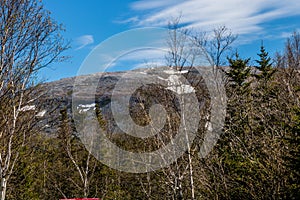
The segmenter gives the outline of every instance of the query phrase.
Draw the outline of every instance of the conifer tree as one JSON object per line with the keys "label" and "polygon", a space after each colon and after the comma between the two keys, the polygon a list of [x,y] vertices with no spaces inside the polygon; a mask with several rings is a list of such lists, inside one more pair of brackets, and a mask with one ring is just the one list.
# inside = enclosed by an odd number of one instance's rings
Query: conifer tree
{"label": "conifer tree", "polygon": [[297,107],[293,109],[293,114],[291,122],[287,126],[287,131],[288,129],[291,133],[287,135],[285,139],[288,145],[289,149],[289,153],[285,160],[285,165],[289,170],[288,180],[289,180],[288,184],[288,188],[285,192],[288,199],[296,199],[299,197],[300,193],[300,140],[300,108],[298,107]]}
{"label": "conifer tree", "polygon": [[106,131],[107,127],[106,128],[107,124],[103,116],[99,103],[96,103],[95,106],[95,110],[97,119],[100,126],[100,128],[101,128]]}
{"label": "conifer tree", "polygon": [[[251,131],[249,128],[250,121],[249,116],[249,110],[251,110],[251,92],[250,83],[251,69],[248,65],[250,59],[242,59],[237,52],[234,58],[228,58],[229,65],[229,69],[225,72],[228,80],[228,84],[226,90],[228,98],[229,97],[227,105],[227,113],[223,136],[219,142],[218,149],[218,161],[224,172],[218,173],[220,174],[224,173],[224,175],[219,176],[219,179],[224,181],[224,185],[217,189],[223,193],[220,195],[222,199],[227,199],[233,196],[242,199],[249,197],[251,192],[247,190],[247,184],[250,166],[249,157],[250,157],[247,145],[249,141],[248,138]],[[239,182],[241,184],[235,184]]]}
{"label": "conifer tree", "polygon": [[264,82],[267,82],[272,76],[275,72],[275,71],[272,66],[271,58],[269,57],[268,53],[265,49],[264,45],[262,44],[260,49],[260,53],[256,54],[259,56],[259,60],[254,60],[257,62],[258,66],[256,66],[256,69],[258,69],[260,73],[259,74],[255,74],[255,77],[259,80],[264,80]]}
{"label": "conifer tree", "polygon": [[248,87],[250,83],[248,82],[247,81],[247,80],[250,76],[250,67],[248,67],[248,64],[250,60],[249,58],[244,60],[240,58],[238,52],[237,54],[236,52],[235,59],[229,58],[228,59],[230,69],[228,73],[227,71],[226,74],[229,79],[230,85],[234,87],[236,86],[244,88]]}

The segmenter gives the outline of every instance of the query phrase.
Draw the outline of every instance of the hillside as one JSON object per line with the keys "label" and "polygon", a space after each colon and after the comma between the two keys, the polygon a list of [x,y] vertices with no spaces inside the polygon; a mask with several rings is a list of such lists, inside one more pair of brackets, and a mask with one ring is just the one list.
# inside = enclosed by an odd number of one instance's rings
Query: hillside
{"label": "hillside", "polygon": [[[25,199],[32,195],[41,195],[41,199],[61,198],[65,195],[69,197],[80,197],[84,192],[102,199],[146,199],[150,196],[154,199],[188,199],[194,189],[196,199],[212,199],[216,198],[223,199],[296,199],[299,193],[299,126],[300,122],[299,99],[299,81],[300,75],[299,70],[271,68],[265,73],[272,75],[267,77],[257,69],[246,66],[243,60],[239,60],[226,70],[224,76],[227,99],[226,117],[220,138],[211,147],[205,157],[201,152],[206,146],[205,136],[218,121],[212,120],[212,107],[216,106],[205,80],[195,69],[186,69],[175,71],[168,68],[142,69],[129,71],[102,73],[63,79],[41,85],[44,96],[36,102],[23,107],[23,112],[35,112],[36,119],[40,120],[41,131],[28,137],[28,145],[33,148],[22,149],[27,156],[16,165],[16,171],[9,187],[14,188],[9,195]],[[178,150],[169,151],[169,156],[177,158],[170,162],[161,159],[169,158],[158,150],[167,148],[169,144],[173,144],[179,132],[183,118],[188,123],[196,119],[198,124],[197,131],[185,134],[194,137],[189,149],[184,149],[183,154],[177,157]],[[145,138],[134,136],[134,131],[139,129],[128,129],[133,131],[127,131],[128,119],[132,119],[138,127],[146,127],[150,124],[155,126],[162,121],[155,121],[151,124],[151,107],[160,103],[166,112],[166,118],[162,108],[155,110],[155,115],[163,119],[164,124],[157,134]],[[90,122],[93,122],[94,115],[101,128],[106,131],[105,135],[107,140],[99,145],[98,140],[94,140],[96,145],[91,154],[87,151],[86,142],[80,137],[81,131],[91,130]],[[198,114],[191,117],[182,115],[183,108],[180,102],[181,97],[192,97],[193,91],[197,96],[197,104],[183,104],[191,111],[197,110]],[[22,184],[15,184],[16,181],[28,184],[32,193],[25,193]],[[117,113],[112,113],[112,105],[115,100]],[[153,166],[155,159],[159,160],[160,168]],[[141,171],[141,165],[146,165],[150,171]],[[115,146],[119,147],[117,154],[109,148]],[[129,101],[127,106],[119,106],[123,101]],[[44,184],[31,184],[33,179]],[[73,122],[81,118],[85,120],[77,124]],[[122,117],[128,108],[130,114]],[[138,163],[145,154],[147,158]],[[154,84],[144,84],[154,80]],[[127,158],[128,152],[133,156]]]}
{"label": "hillside", "polygon": [[[185,69],[180,72],[177,72],[167,67],[163,68],[145,69],[139,69],[130,71],[110,72],[66,78],[56,81],[43,84],[42,87],[45,94],[42,101],[49,102],[39,111],[44,113],[43,118],[43,123],[46,128],[45,131],[49,133],[54,133],[57,128],[59,120],[59,112],[63,109],[67,109],[68,115],[71,119],[72,115],[72,98],[76,97],[76,106],[74,105],[79,113],[95,110],[95,105],[98,104],[105,119],[113,123],[113,119],[110,106],[112,95],[113,92],[115,99],[119,99],[125,96],[131,96],[130,101],[130,109],[138,111],[138,103],[144,102],[148,101],[148,106],[151,106],[149,102],[156,103],[160,103],[161,99],[158,97],[166,94],[163,93],[167,90],[169,94],[174,94],[169,98],[175,98],[173,96],[181,92],[173,88],[172,83],[176,84],[176,80],[168,80],[168,78],[173,76],[178,77],[182,76],[190,83],[182,84],[180,85],[186,94],[194,92],[198,95],[199,103],[199,107],[203,106],[206,97],[204,90],[207,90],[203,79],[195,69]],[[137,83],[154,81],[154,84],[150,84],[141,87],[133,93],[132,92],[130,87],[122,87],[115,90],[115,87],[119,80],[129,85],[136,85]],[[109,125],[109,132],[115,132],[117,127],[115,124],[108,123]],[[84,88],[74,93],[73,88],[76,80],[77,88]],[[192,87],[198,88],[194,91]],[[94,88],[88,86],[90,85],[94,86]]]}

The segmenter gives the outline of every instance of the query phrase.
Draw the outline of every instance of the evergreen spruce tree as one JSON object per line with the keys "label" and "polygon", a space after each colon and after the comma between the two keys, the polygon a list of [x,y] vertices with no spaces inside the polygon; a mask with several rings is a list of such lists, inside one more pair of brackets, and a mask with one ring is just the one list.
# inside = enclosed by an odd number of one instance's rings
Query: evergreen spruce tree
{"label": "evergreen spruce tree", "polygon": [[251,70],[248,64],[250,60],[249,58],[247,59],[242,59],[240,58],[238,53],[236,53],[235,58],[236,59],[228,58],[228,60],[230,69],[226,74],[229,79],[230,85],[231,86],[235,88],[238,87],[241,89],[243,89],[247,88],[250,84],[251,83],[246,80],[250,77],[250,72]]}
{"label": "evergreen spruce tree", "polygon": [[103,116],[99,103],[96,103],[95,106],[95,110],[97,119],[100,126],[101,129],[102,127],[102,130],[107,131],[107,124]]}
{"label": "evergreen spruce tree", "polygon": [[288,178],[289,176],[288,186],[287,190],[283,192],[285,192],[288,199],[295,199],[299,198],[300,194],[300,134],[299,136],[300,130],[300,108],[298,107],[297,107],[293,109],[293,114],[291,122],[287,126],[287,131],[288,129],[291,133],[287,135],[285,139],[288,145],[289,149],[289,153],[286,159],[285,166],[289,169],[289,173]]}
{"label": "evergreen spruce tree", "polygon": [[275,70],[272,66],[271,58],[269,57],[268,53],[265,49],[262,42],[262,44],[260,49],[260,53],[256,54],[259,56],[259,60],[255,60],[258,64],[258,66],[256,66],[256,69],[258,69],[260,73],[253,75],[259,80],[264,80],[264,82],[267,82],[272,76],[275,72]]}
{"label": "evergreen spruce tree", "polygon": [[223,136],[219,142],[218,149],[219,155],[219,161],[222,160],[221,164],[224,171],[219,174],[225,173],[220,177],[220,181],[224,181],[225,184],[219,188],[221,199],[229,199],[233,197],[236,199],[248,199],[254,197],[248,187],[248,177],[252,177],[250,157],[248,149],[249,137],[251,131],[249,128],[249,110],[251,110],[251,89],[250,85],[251,69],[248,65],[250,59],[242,59],[237,52],[234,58],[228,58],[229,65],[229,69],[225,72],[228,80],[228,84],[226,88],[227,96],[229,97],[227,107],[227,113]]}
{"label": "evergreen spruce tree", "polygon": [[248,65],[250,59],[244,59],[240,58],[237,52],[235,59],[228,58],[230,70],[226,73],[229,83],[227,87],[227,96],[231,97],[228,102],[228,106],[227,113],[231,123],[235,123],[235,127],[234,134],[244,135],[248,126],[248,112],[251,107],[251,86],[250,88],[251,81],[249,80],[251,75],[250,73],[251,69]]}

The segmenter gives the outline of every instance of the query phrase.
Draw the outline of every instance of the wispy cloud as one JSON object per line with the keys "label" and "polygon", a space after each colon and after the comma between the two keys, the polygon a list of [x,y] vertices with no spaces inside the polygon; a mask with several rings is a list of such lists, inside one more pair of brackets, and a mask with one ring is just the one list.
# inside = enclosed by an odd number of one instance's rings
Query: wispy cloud
{"label": "wispy cloud", "polygon": [[84,35],[82,36],[81,36],[75,39],[75,45],[78,47],[74,50],[79,50],[87,46],[88,45],[92,44],[94,43],[94,39],[92,35]]}
{"label": "wispy cloud", "polygon": [[[137,1],[131,4],[131,7],[136,10],[138,10],[153,9],[160,8],[166,6],[168,6],[173,4],[176,2],[173,0],[151,0],[153,1],[145,0],[140,0],[142,1]],[[175,1],[178,3],[181,1]]]}
{"label": "wispy cloud", "polygon": [[300,15],[300,0],[294,0],[285,1],[279,0],[269,0],[267,1],[257,0],[248,1],[240,0],[167,0],[163,1],[159,0],[154,0],[150,1],[146,0],[140,0],[131,4],[131,9],[139,13],[140,15],[140,20],[135,24],[138,26],[165,26],[167,22],[182,14],[181,23],[194,28],[204,30],[211,30],[211,28],[216,26],[225,25],[231,29],[232,31],[241,35],[253,33],[258,34],[265,31],[262,24],[274,20],[287,17]]}
{"label": "wispy cloud", "polygon": [[139,19],[136,15],[135,17],[131,17],[127,19],[123,20],[116,20],[113,22],[123,24],[133,23],[137,23],[139,20]]}
{"label": "wispy cloud", "polygon": [[[279,37],[284,38],[288,38],[292,36],[294,34],[290,32],[282,32]],[[300,31],[299,27],[298,29],[296,29],[293,31],[299,32]]]}
{"label": "wispy cloud", "polygon": [[120,57],[116,60],[114,60],[114,63],[116,67],[121,67],[125,69],[145,68],[149,67],[164,66],[166,65],[165,58],[167,51],[166,49],[140,49],[136,51],[129,52]]}

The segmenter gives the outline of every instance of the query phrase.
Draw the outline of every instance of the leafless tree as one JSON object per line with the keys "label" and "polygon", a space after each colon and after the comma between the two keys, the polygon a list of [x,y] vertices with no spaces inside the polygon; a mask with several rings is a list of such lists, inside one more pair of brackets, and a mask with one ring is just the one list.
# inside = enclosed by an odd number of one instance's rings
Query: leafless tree
{"label": "leafless tree", "polygon": [[[196,199],[195,188],[195,177],[194,166],[196,151],[195,146],[193,147],[187,142],[187,151],[171,165],[163,168],[159,171],[159,175],[163,181],[163,183],[166,187],[166,194],[169,198],[176,199],[182,199],[186,198],[191,199]],[[177,18],[169,23],[169,34],[167,40],[168,52],[165,58],[168,66],[174,70],[174,75],[170,75],[173,77],[179,77],[184,75],[184,70],[191,69],[194,65],[198,65],[198,58],[201,57],[204,51],[196,46],[192,38],[188,29],[180,28],[180,18]],[[165,128],[160,133],[156,139],[151,145],[155,148],[165,146],[169,143],[173,142],[172,138],[176,135],[178,131],[177,128],[181,121],[186,121],[188,116],[181,113],[183,107],[188,107],[189,103],[184,100],[184,95],[189,95],[180,84],[173,87],[181,88],[183,91],[178,93],[177,99],[180,103],[180,108],[178,108],[172,103],[176,102],[176,97],[168,92],[164,94],[158,91],[155,92],[156,96],[160,96],[159,103],[163,105],[167,112]],[[186,127],[182,129],[184,132],[185,141],[190,141],[190,134]],[[201,80],[194,79],[192,86],[196,88],[198,87]],[[151,96],[154,89],[153,88],[146,91],[146,95]],[[189,77],[189,71],[186,75],[185,79],[194,78],[193,76]],[[169,154],[175,156],[175,152],[169,152]],[[145,190],[145,194],[149,196],[149,191]],[[192,110],[197,108],[190,107],[191,111]],[[144,107],[144,116],[146,112]],[[179,121],[175,119],[180,119]]]}
{"label": "leafless tree", "polygon": [[197,54],[199,53],[196,49],[191,38],[191,34],[189,30],[185,28],[180,28],[180,17],[178,17],[169,22],[168,25],[169,32],[168,33],[168,37],[166,41],[168,48],[168,53],[165,57],[166,63],[167,61],[167,66],[172,67],[178,70],[182,70],[183,67],[192,67],[196,58]]}
{"label": "leafless tree", "polygon": [[215,66],[218,67],[225,64],[224,57],[226,58],[232,49],[232,44],[234,43],[238,36],[234,34],[225,26],[219,26],[221,27],[214,28],[211,35],[206,32],[201,32],[197,34],[194,36],[195,42],[199,48],[203,48],[207,52],[208,56],[207,58],[211,65],[211,66]]}
{"label": "leafless tree", "polygon": [[[61,121],[59,133],[58,137],[62,140],[63,147],[70,161],[74,167],[78,175],[80,181],[76,181],[70,177],[67,178],[71,181],[71,183],[75,185],[83,196],[87,198],[89,194],[89,188],[90,182],[93,177],[98,161],[93,157],[91,153],[87,151],[83,145],[76,136],[73,128],[69,118],[67,114],[67,109],[63,109],[61,112]],[[58,189],[63,192],[63,189],[57,188]],[[90,141],[93,142],[93,140]]]}
{"label": "leafless tree", "polygon": [[[1,143],[0,152],[0,179],[1,183],[0,190],[0,199],[4,200],[6,195],[7,188],[7,184],[11,175],[14,171],[14,167],[20,156],[21,148],[26,144],[26,140],[32,132],[32,120],[28,120],[28,115],[32,118],[36,113],[34,102],[39,96],[38,90],[32,90],[34,83],[34,77],[40,69],[62,58],[59,54],[67,48],[63,43],[59,34],[62,28],[51,19],[48,12],[43,9],[40,1],[34,0],[2,0],[0,3],[0,108],[0,139]],[[31,88],[31,92],[28,92],[28,88]]]}
{"label": "leafless tree", "polygon": [[288,68],[299,69],[300,67],[300,33],[298,33],[295,31],[290,38],[287,39],[285,47],[285,54],[287,62]]}
{"label": "leafless tree", "polygon": [[300,33],[295,31],[294,31],[290,37],[286,39],[285,48],[283,52],[284,53],[277,52],[275,53],[274,58],[275,67],[280,68],[299,69],[300,67]]}
{"label": "leafless tree", "polygon": [[285,75],[281,77],[283,78],[282,79],[291,96],[293,95],[294,91],[292,91],[295,85],[297,85],[298,80],[297,77],[298,72],[300,68],[300,33],[295,31],[294,31],[292,35],[286,40],[284,52],[282,54],[278,52],[277,51],[274,57],[274,59],[275,67],[279,68],[283,68],[287,69],[281,72]]}

